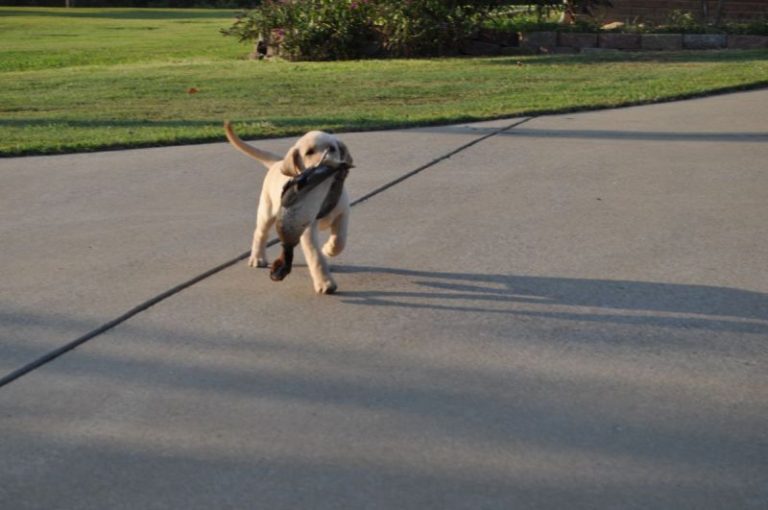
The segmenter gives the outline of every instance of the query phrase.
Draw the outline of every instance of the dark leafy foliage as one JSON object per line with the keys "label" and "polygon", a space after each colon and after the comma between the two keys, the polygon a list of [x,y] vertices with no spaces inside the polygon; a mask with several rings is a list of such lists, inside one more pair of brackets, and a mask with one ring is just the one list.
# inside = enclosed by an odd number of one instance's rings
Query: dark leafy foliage
{"label": "dark leafy foliage", "polygon": [[359,58],[384,55],[399,56],[428,56],[452,54],[458,52],[463,44],[477,32],[491,9],[508,2],[492,0],[265,0],[258,8],[241,14],[233,26],[222,33],[238,37],[242,41],[262,41],[266,44],[280,44],[282,54],[288,58],[318,60]]}

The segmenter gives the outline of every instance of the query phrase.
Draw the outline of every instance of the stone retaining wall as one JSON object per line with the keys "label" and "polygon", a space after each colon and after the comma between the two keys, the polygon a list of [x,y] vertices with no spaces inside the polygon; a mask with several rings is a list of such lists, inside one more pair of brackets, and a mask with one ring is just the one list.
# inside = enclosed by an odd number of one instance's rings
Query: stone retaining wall
{"label": "stone retaining wall", "polygon": [[568,53],[607,50],[640,51],[662,51],[724,49],[755,49],[768,48],[768,36],[713,34],[648,34],[602,33],[598,34],[558,32],[531,32],[520,34],[516,45],[506,43],[498,44],[488,39],[469,44],[464,53],[471,55],[488,55],[526,53]]}

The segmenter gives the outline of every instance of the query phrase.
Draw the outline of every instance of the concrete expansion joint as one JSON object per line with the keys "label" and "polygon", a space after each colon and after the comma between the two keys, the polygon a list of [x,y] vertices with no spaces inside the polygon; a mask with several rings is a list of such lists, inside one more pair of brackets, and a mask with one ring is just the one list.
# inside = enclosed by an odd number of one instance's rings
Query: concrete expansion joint
{"label": "concrete expansion joint", "polygon": [[423,165],[377,188],[352,202],[351,206],[355,206],[387,190],[453,156],[462,152],[469,148],[482,142],[492,137],[508,131],[529,121],[536,117],[526,117],[516,121],[507,126],[495,130],[461,146],[443,155],[438,157]]}
{"label": "concrete expansion joint", "polygon": [[[113,329],[124,322],[192,286],[248,258],[251,252],[247,251],[234,258],[204,272],[143,302],[119,316],[105,323],[98,327],[0,378],[0,388],[24,376],[93,339]],[[490,138],[511,130],[535,118],[535,116],[518,119],[506,126],[496,129],[465,144],[416,168],[360,197],[351,203],[351,207],[358,205],[420,173]],[[275,238],[267,243],[268,248],[279,243],[279,239]]]}

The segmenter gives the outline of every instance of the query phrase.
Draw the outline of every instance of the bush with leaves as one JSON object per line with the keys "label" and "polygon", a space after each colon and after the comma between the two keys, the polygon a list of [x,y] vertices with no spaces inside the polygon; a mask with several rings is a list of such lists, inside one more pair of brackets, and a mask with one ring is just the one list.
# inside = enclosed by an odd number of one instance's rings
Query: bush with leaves
{"label": "bush with leaves", "polygon": [[279,44],[282,56],[293,59],[320,60],[351,59],[364,57],[376,42],[378,36],[374,25],[375,15],[373,2],[364,0],[266,0],[256,9],[239,14],[235,23],[221,33],[238,37],[240,41],[262,41],[267,44]]}
{"label": "bush with leaves", "polygon": [[238,37],[242,41],[263,41],[268,44],[279,41],[282,55],[288,58],[313,60],[350,59],[383,54],[398,56],[431,56],[457,53],[464,42],[476,33],[490,10],[505,2],[497,0],[265,0],[258,8],[240,15],[234,25],[222,33]]}
{"label": "bush with leaves", "polygon": [[475,2],[443,0],[415,0],[411,1],[380,1],[379,29],[383,35],[385,48],[389,54],[397,56],[430,56],[454,54],[460,50],[463,43],[478,31],[481,24],[480,20],[488,11],[490,2]]}

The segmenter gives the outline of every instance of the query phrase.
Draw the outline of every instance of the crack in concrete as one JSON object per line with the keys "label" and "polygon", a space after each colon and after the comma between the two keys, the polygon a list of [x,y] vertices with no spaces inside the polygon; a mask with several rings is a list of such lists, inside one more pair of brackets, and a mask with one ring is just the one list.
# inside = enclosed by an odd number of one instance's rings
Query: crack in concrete
{"label": "crack in concrete", "polygon": [[[232,259],[204,272],[145,301],[117,317],[81,336],[21,367],[0,378],[0,388],[24,376],[84,344],[90,340],[103,334],[165,300],[206,279],[228,268],[249,257],[251,251],[247,251]],[[534,116],[523,118],[475,139],[373,190],[352,202],[351,207],[358,205],[457,154],[490,138],[513,129],[535,118]],[[275,238],[266,243],[268,247],[278,244],[279,240]]]}

